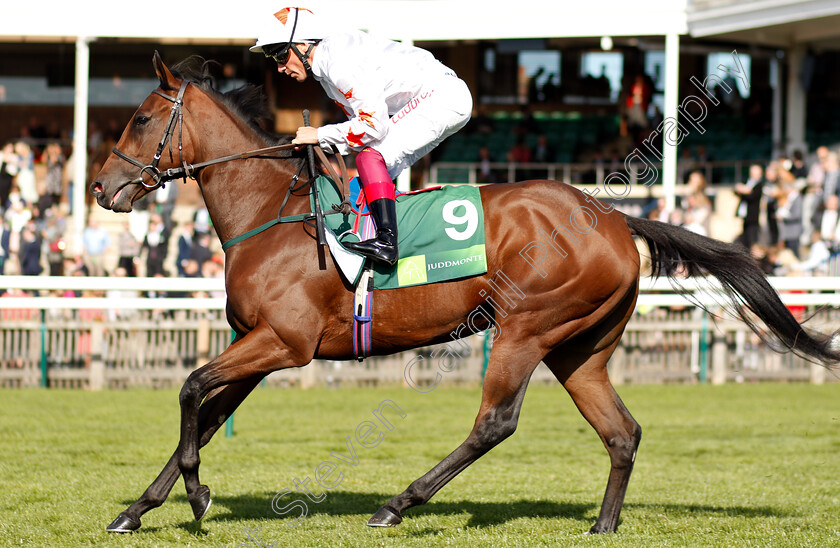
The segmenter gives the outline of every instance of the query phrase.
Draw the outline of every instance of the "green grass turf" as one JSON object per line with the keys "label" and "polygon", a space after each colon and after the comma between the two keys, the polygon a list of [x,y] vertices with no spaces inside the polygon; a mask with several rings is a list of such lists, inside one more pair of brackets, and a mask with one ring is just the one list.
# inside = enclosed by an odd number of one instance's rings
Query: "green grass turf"
{"label": "green grass turf", "polygon": [[[99,391],[0,390],[0,546],[272,546],[628,546],[840,546],[840,385],[640,386],[621,387],[618,392],[643,428],[643,437],[617,535],[583,536],[596,519],[609,467],[604,447],[559,386],[534,386],[528,391],[517,433],[445,486],[427,505],[407,511],[404,523],[393,529],[369,529],[364,523],[374,511],[454,449],[467,436],[479,403],[480,390],[441,387],[426,395],[403,389],[280,390],[259,388],[235,415],[236,436],[226,439],[221,431],[202,453],[201,480],[211,488],[214,504],[202,524],[194,524],[181,480],[164,506],[145,515],[141,531],[128,535],[107,534],[103,528],[142,492],[159,471],[178,441],[178,391]],[[375,448],[366,449],[355,443],[358,465],[341,464],[342,482],[320,504],[309,503],[309,516],[290,528],[294,511],[280,518],[270,507],[274,495],[308,476],[335,451],[346,453],[345,441],[384,399],[390,399],[406,412]],[[297,496],[286,495],[284,505]]]}

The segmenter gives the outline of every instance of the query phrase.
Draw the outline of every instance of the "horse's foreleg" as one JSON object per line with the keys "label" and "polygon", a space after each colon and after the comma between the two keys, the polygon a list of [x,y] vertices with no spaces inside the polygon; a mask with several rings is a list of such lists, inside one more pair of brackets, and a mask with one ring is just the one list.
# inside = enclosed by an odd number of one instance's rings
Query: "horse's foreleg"
{"label": "horse's foreleg", "polygon": [[484,380],[481,406],[472,431],[461,445],[422,477],[412,482],[406,490],[389,501],[368,522],[368,526],[393,526],[402,522],[402,512],[409,508],[425,503],[450,480],[484,454],[515,432],[520,410],[531,374],[539,362],[539,356],[525,357],[527,352],[514,350],[497,343],[494,347]]}
{"label": "horse's foreleg", "polygon": [[200,436],[198,426],[199,405],[205,396],[214,389],[221,386],[239,382],[259,380],[272,371],[285,367],[303,365],[309,361],[301,356],[291,356],[289,349],[280,344],[275,332],[267,324],[259,324],[256,328],[228,348],[214,360],[190,374],[179,395],[181,414],[180,442],[176,453],[178,466],[183,477],[189,501],[196,519],[200,520],[210,507],[210,489],[199,482],[199,456]]}
{"label": "horse's foreleg", "polygon": [[[200,445],[205,446],[224,422],[259,383],[260,379],[258,378],[219,388],[208,396],[200,408],[199,417]],[[146,490],[140,498],[114,520],[106,529],[111,532],[128,532],[138,529],[141,525],[140,519],[146,512],[163,504],[180,475],[176,451],[169,460],[159,475]]]}
{"label": "horse's foreleg", "polygon": [[617,340],[609,347],[594,355],[583,354],[577,356],[566,348],[557,349],[543,360],[565,387],[583,416],[594,428],[604,444],[610,456],[611,467],[607,486],[598,519],[589,532],[594,533],[611,533],[617,530],[619,518],[641,437],[641,429],[626,408],[609,381],[606,364],[618,344]]}

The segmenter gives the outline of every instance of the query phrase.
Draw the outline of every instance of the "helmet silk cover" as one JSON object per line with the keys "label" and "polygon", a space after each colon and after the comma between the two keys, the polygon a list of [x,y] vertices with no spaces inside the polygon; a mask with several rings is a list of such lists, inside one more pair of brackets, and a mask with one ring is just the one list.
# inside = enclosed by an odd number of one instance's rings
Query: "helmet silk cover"
{"label": "helmet silk cover", "polygon": [[324,38],[327,33],[324,23],[307,8],[287,7],[263,19],[262,29],[259,33],[256,44],[250,48],[250,52],[265,53],[264,47],[280,44],[290,43],[314,43]]}

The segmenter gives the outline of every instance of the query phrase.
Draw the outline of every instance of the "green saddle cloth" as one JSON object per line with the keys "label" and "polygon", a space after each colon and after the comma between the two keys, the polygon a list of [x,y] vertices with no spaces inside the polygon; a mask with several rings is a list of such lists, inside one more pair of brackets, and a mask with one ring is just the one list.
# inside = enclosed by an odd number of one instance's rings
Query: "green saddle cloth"
{"label": "green saddle cloth", "polygon": [[[396,208],[398,224],[399,261],[393,266],[375,264],[374,269],[374,289],[389,289],[440,282],[487,273],[484,222],[480,193],[477,187],[465,185],[445,187],[413,194],[401,194],[396,197]],[[357,216],[355,211],[348,216],[338,213],[325,216],[325,226],[335,234],[339,241],[357,241],[357,237],[351,233]],[[342,200],[332,179],[322,176],[317,181],[322,207],[328,208]],[[363,215],[359,225],[359,234],[363,240],[373,235],[372,221],[369,215]]]}

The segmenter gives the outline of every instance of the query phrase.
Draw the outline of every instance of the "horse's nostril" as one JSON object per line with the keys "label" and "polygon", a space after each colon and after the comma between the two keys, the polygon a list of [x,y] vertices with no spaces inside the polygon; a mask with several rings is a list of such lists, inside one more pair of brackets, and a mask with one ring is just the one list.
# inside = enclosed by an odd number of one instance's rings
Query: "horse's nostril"
{"label": "horse's nostril", "polygon": [[101,184],[98,182],[94,182],[91,186],[91,192],[95,195],[101,194],[103,192],[103,188]]}

